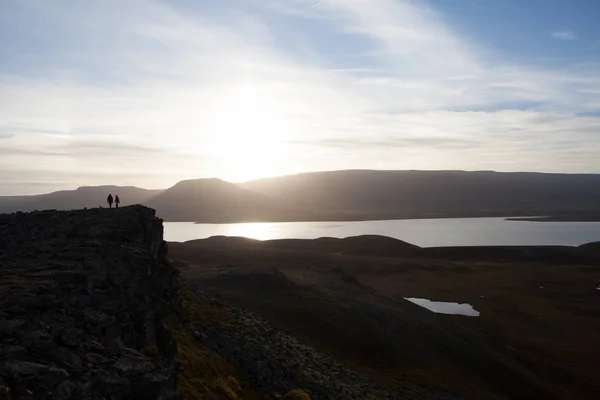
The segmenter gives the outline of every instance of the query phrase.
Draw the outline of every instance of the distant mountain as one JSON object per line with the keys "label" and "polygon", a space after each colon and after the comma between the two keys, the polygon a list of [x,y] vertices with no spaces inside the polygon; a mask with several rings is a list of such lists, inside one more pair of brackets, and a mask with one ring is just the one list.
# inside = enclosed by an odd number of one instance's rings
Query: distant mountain
{"label": "distant mountain", "polygon": [[600,210],[600,175],[584,174],[504,173],[486,171],[475,172],[457,171],[393,171],[347,170],[341,171],[308,173],[247,182],[239,185],[243,188],[281,199],[287,204],[294,207],[334,211],[348,216],[381,218],[499,216],[548,215],[563,212],[591,212]]}
{"label": "distant mountain", "polygon": [[198,179],[182,181],[159,194],[147,202],[146,205],[157,210],[158,216],[168,221],[226,222],[242,222],[285,219],[294,217],[295,213],[280,199],[241,188],[234,184],[217,179]]}
{"label": "distant mountain", "polygon": [[0,213],[6,213],[18,211],[28,212],[27,211],[52,209],[63,210],[90,208],[100,206],[107,207],[106,198],[110,192],[113,196],[119,195],[122,206],[145,203],[151,198],[162,192],[162,190],[150,190],[129,186],[96,186],[94,187],[81,187],[75,190],[71,190],[59,191],[47,194],[27,196],[0,196]]}
{"label": "distant mountain", "polygon": [[600,214],[600,175],[586,174],[501,173],[488,171],[469,172],[463,171],[396,171],[346,170],[341,171],[306,173],[234,184],[217,179],[199,179],[182,181],[167,190],[147,190],[134,187],[100,186],[33,196],[18,196],[0,197],[0,213],[49,209],[71,209],[104,206],[107,193],[119,194],[123,205],[142,204],[156,209],[159,217],[167,221],[187,221],[212,223],[272,221],[330,221],[417,218],[550,216],[549,220],[569,218],[588,220]]}

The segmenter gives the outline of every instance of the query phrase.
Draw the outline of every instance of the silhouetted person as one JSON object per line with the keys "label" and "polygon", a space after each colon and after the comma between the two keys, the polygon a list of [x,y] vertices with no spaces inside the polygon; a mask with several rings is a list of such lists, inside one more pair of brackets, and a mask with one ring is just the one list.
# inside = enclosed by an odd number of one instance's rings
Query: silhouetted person
{"label": "silhouetted person", "polygon": [[109,208],[112,208],[113,200],[112,194],[109,194],[107,198],[107,202],[109,206]]}
{"label": "silhouetted person", "polygon": [[120,200],[118,195],[116,195],[115,198],[115,204],[116,208],[118,208],[120,203]]}

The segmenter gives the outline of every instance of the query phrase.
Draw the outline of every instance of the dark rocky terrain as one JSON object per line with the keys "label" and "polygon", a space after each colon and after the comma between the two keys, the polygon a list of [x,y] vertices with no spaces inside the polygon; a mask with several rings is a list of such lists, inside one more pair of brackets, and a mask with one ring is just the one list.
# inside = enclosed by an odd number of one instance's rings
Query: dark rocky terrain
{"label": "dark rocky terrain", "polygon": [[[596,399],[600,394],[600,343],[597,339],[600,332],[600,256],[597,242],[578,247],[556,246],[421,248],[389,238],[366,236],[345,239],[287,240],[260,241],[241,238],[216,237],[182,243],[169,243],[170,257],[185,262],[182,273],[236,306],[252,311],[271,324],[392,391],[408,396],[411,391],[426,387],[451,391],[456,396],[477,399],[503,398],[518,399]],[[478,317],[435,314],[405,301],[406,296],[472,304],[482,314]]]}
{"label": "dark rocky terrain", "polygon": [[[173,399],[245,400],[280,399],[290,390],[305,389],[313,400],[356,399],[386,400],[395,399],[597,399],[597,337],[599,309],[595,303],[599,273],[597,244],[568,248],[437,249],[422,249],[400,241],[375,236],[311,241],[290,240],[266,242],[224,237],[166,245],[162,237],[162,222],[150,208],[134,206],[117,209],[96,209],[73,211],[49,211],[0,215],[0,399],[84,399],[88,400]],[[403,299],[408,296],[469,301],[482,311],[481,318],[436,315]]]}
{"label": "dark rocky terrain", "polygon": [[162,223],[149,208],[136,207],[117,210],[98,210],[63,212],[50,211],[28,214],[0,215],[0,399],[171,399],[175,397],[177,377],[175,365],[177,347],[168,327],[178,308],[178,274],[166,260],[166,247],[162,239]]}
{"label": "dark rocky terrain", "polygon": [[[162,239],[162,223],[149,208],[135,206],[118,209],[95,209],[75,211],[49,211],[0,215],[0,400],[35,399],[84,399],[88,400],[179,399],[249,400],[282,398],[288,391],[301,387],[310,391],[314,400],[345,399],[394,399],[413,398],[390,392],[327,355],[319,352],[276,328],[250,311],[235,307],[209,293],[201,282],[186,281],[182,287],[178,271],[167,259],[167,245]],[[430,398],[455,399],[438,389]]]}
{"label": "dark rocky terrain", "polygon": [[[96,209],[73,211],[49,211],[0,215],[0,400],[36,399],[81,400],[188,399],[233,400],[243,397],[250,400],[272,398],[254,390],[251,381],[226,360],[193,339],[187,315],[182,307],[182,298],[187,293],[179,287],[179,272],[167,261],[167,247],[163,239],[162,220],[156,218],[154,210],[139,206],[117,209]],[[188,295],[186,304],[197,311],[202,305],[198,302],[190,302]]]}
{"label": "dark rocky terrain", "polygon": [[[367,398],[376,399],[404,399],[413,398],[413,394],[394,395],[383,390],[374,383],[351,370],[329,356],[319,352],[297,340],[284,332],[273,327],[269,322],[250,311],[236,307],[219,298],[217,294],[206,289],[202,282],[189,281],[185,285],[187,289],[196,298],[208,303],[224,317],[219,320],[207,324],[204,318],[195,318],[192,324],[195,328],[196,338],[225,357],[239,364],[254,377],[258,386],[266,391],[284,393],[291,387],[301,387],[310,391],[312,400],[338,399],[358,400]],[[458,399],[462,398],[440,390],[423,389],[414,393],[420,398],[445,399]]]}

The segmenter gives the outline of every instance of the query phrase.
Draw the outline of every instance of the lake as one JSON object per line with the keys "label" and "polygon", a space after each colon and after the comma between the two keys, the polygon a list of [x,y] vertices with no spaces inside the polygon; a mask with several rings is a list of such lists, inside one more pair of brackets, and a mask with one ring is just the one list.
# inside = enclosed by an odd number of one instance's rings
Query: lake
{"label": "lake", "polygon": [[164,222],[165,241],[185,241],[206,238],[219,235],[247,237],[262,240],[292,238],[311,239],[322,237],[334,237],[341,238],[369,234],[383,235],[399,239],[422,247],[445,246],[514,245],[577,245],[600,240],[600,222],[552,222],[508,221],[503,218],[457,218],[453,219],[428,219],[338,222],[301,222],[210,224],[197,224],[190,222]]}

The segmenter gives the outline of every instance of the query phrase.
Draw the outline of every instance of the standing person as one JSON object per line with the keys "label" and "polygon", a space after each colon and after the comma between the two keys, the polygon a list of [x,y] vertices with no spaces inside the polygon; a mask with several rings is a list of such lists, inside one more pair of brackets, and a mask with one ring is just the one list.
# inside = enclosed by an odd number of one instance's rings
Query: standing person
{"label": "standing person", "polygon": [[118,195],[116,195],[115,198],[115,202],[116,208],[119,208],[120,200]]}
{"label": "standing person", "polygon": [[112,194],[109,194],[107,198],[107,202],[109,206],[109,208],[112,208],[113,200]]}

